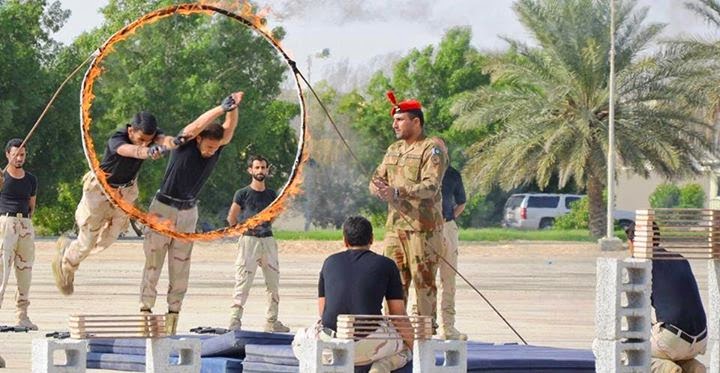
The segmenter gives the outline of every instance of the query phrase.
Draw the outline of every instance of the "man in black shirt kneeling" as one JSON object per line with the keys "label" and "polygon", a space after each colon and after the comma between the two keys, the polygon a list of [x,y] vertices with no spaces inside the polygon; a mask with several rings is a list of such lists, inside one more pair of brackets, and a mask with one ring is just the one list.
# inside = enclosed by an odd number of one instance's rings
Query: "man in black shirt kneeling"
{"label": "man in black shirt kneeling", "polygon": [[[293,342],[294,351],[298,356],[300,346],[305,339],[330,340],[336,332],[337,315],[343,314],[382,315],[383,299],[387,300],[389,315],[406,315],[403,290],[399,272],[393,260],[369,250],[373,240],[372,226],[368,220],[359,216],[348,217],[343,226],[344,243],[347,250],[332,255],[325,260],[320,274],[318,288],[318,306],[321,319],[314,327],[299,330]],[[405,365],[411,358],[412,339],[401,339],[399,335],[397,339],[374,339],[370,337],[355,341],[355,365],[366,365],[371,364],[370,373],[388,373]],[[376,332],[384,335],[398,333],[392,325],[381,325]]]}

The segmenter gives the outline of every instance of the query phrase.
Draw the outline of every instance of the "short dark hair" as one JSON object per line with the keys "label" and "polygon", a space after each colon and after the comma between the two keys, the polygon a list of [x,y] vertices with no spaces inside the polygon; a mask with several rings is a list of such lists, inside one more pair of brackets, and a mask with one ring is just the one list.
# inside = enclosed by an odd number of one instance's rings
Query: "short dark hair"
{"label": "short dark hair", "polygon": [[254,155],[249,158],[247,164],[249,169],[250,168],[252,167],[254,162],[257,161],[261,161],[265,162],[266,166],[269,166],[269,163],[267,159],[261,155]]}
{"label": "short dark hair", "polygon": [[352,247],[358,247],[367,246],[371,243],[373,235],[373,231],[371,223],[365,218],[361,216],[349,216],[343,224],[343,235],[347,244]]}
{"label": "short dark hair", "polygon": [[199,135],[200,137],[209,139],[214,140],[222,140],[224,136],[224,128],[219,123],[215,122],[207,126]]}
{"label": "short dark hair", "polygon": [[[652,223],[653,237],[652,242],[653,240],[653,246],[655,247],[659,246],[660,232],[658,224],[654,220]],[[627,235],[628,240],[634,242],[635,236],[635,226],[636,228],[635,222],[631,222],[625,229],[626,237]]]}
{"label": "short dark hair", "polygon": [[131,122],[130,125],[133,128],[142,131],[142,133],[149,135],[154,135],[157,131],[157,121],[155,117],[150,113],[146,111],[143,111],[136,113]]}
{"label": "short dark hair", "polygon": [[415,110],[401,111],[401,113],[406,113],[408,114],[410,119],[419,118],[421,126],[424,126],[424,114],[422,110],[418,109]]}
{"label": "short dark hair", "polygon": [[11,138],[7,143],[5,147],[5,151],[6,153],[10,151],[13,147],[17,147],[19,148],[22,144],[23,140],[19,138]]}

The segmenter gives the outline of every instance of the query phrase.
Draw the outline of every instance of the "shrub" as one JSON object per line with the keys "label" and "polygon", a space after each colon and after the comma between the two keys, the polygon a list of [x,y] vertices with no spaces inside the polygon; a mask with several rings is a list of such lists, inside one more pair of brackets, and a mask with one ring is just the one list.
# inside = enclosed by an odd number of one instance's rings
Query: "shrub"
{"label": "shrub", "polygon": [[570,204],[570,210],[567,214],[559,216],[555,219],[554,226],[555,229],[589,229],[589,203],[587,197],[584,197],[579,200],[575,201]]}
{"label": "shrub", "polygon": [[680,190],[679,193],[679,203],[677,207],[684,208],[703,208],[705,201],[706,196],[704,191],[700,185],[696,183],[685,184]]}
{"label": "shrub", "polygon": [[667,183],[659,184],[649,198],[649,201],[652,208],[669,208],[678,207],[680,200],[680,189],[676,185]]}

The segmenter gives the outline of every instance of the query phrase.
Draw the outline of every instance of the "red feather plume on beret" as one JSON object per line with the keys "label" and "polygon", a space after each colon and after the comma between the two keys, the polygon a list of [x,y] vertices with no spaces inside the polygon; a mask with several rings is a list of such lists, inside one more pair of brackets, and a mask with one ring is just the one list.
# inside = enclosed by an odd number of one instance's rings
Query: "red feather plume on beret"
{"label": "red feather plume on beret", "polygon": [[422,106],[420,102],[416,100],[405,100],[399,103],[398,104],[393,91],[387,91],[387,97],[393,106],[390,113],[392,117],[394,114],[414,110],[422,110]]}

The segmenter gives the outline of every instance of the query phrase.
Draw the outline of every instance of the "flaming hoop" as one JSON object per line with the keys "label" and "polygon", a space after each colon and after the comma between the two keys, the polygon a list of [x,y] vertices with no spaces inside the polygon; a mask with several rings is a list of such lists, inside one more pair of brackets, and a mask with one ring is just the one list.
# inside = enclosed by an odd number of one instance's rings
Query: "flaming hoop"
{"label": "flaming hoop", "polygon": [[[300,192],[302,170],[308,158],[306,143],[310,138],[306,122],[306,110],[303,92],[295,63],[282,48],[279,42],[272,37],[271,33],[264,24],[262,16],[254,13],[249,3],[239,4],[240,13],[211,4],[201,3],[189,3],[171,6],[151,12],[134,21],[110,37],[97,52],[84,77],[81,88],[81,123],[82,141],[85,155],[91,169],[102,186],[104,193],[113,204],[135,219],[156,231],[180,239],[196,241],[201,240],[213,240],[230,235],[239,235],[247,230],[274,219],[286,208],[287,200]],[[90,130],[92,120],[90,112],[94,98],[93,89],[95,81],[103,73],[100,64],[104,58],[111,54],[115,44],[126,39],[141,27],[176,14],[181,15],[204,14],[208,15],[219,14],[235,20],[257,32],[268,41],[283,58],[293,73],[301,109],[301,122],[298,149],[289,179],[275,200],[265,209],[243,223],[235,226],[204,233],[177,232],[171,223],[139,209],[132,204],[124,201],[117,191],[109,186],[105,173],[100,168]]]}

